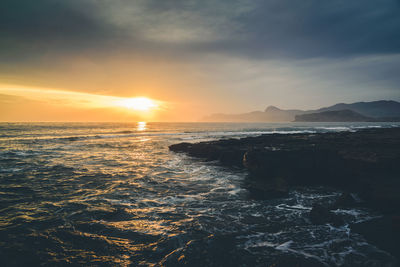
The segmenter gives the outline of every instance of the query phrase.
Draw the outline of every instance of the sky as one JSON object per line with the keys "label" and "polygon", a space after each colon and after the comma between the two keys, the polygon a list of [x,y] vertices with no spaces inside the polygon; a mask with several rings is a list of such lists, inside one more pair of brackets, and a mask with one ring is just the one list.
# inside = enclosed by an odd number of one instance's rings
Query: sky
{"label": "sky", "polygon": [[[211,113],[238,113],[265,109],[269,104],[283,108],[311,109],[343,102],[347,103],[385,99],[400,101],[400,0],[254,0],[250,1],[234,0],[180,0],[2,0],[0,4],[0,121],[195,121]],[[141,109],[135,107],[149,100],[153,100],[148,108]]]}

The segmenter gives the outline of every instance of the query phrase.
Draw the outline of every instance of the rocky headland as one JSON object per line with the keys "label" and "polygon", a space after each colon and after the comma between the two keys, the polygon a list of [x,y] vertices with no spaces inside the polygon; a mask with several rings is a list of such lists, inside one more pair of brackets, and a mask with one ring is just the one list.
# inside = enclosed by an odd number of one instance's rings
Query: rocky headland
{"label": "rocky headland", "polygon": [[295,116],[295,122],[389,122],[400,121],[400,117],[377,117],[379,118],[369,117],[365,116],[357,112],[348,109],[346,110],[328,111],[298,115]]}
{"label": "rocky headland", "polygon": [[202,119],[202,121],[209,122],[290,122],[294,121],[309,122],[318,121],[329,122],[333,122],[337,121],[341,122],[352,121],[356,122],[365,121],[376,121],[385,122],[400,121],[400,103],[395,101],[379,100],[381,101],[363,102],[358,102],[349,104],[341,103],[326,107],[314,110],[281,109],[274,106],[269,106],[263,111],[256,111],[238,114],[225,114],[221,113],[217,114],[213,114]]}
{"label": "rocky headland", "polygon": [[208,161],[217,161],[220,165],[246,169],[249,174],[244,185],[248,190],[251,197],[257,199],[266,199],[284,197],[288,194],[290,188],[298,186],[325,186],[337,188],[345,193],[330,207],[315,204],[309,215],[310,221],[316,224],[329,223],[335,225],[339,225],[343,223],[340,217],[330,211],[342,207],[363,206],[376,210],[384,216],[374,220],[352,225],[352,230],[361,233],[368,240],[388,251],[397,258],[400,254],[399,246],[396,246],[400,236],[400,128],[387,128],[385,129],[365,129],[354,132],[320,133],[310,134],[269,134],[238,139],[227,139],[207,142],[174,144],[169,147],[171,151],[185,153],[191,156]]}
{"label": "rocky headland", "polygon": [[351,110],[341,110],[337,111],[328,111],[317,113],[313,113],[300,115],[296,115],[295,117],[295,121],[298,122],[352,122],[356,121],[361,122],[376,121],[376,119],[368,117],[367,117],[356,112]]}

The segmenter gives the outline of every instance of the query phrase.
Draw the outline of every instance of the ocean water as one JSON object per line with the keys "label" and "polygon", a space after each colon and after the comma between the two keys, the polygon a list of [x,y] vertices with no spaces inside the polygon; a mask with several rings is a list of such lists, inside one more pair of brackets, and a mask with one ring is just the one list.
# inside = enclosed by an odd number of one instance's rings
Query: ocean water
{"label": "ocean water", "polygon": [[[175,143],[244,137],[272,133],[351,131],[371,127],[399,127],[397,123],[291,123],[287,124],[183,123],[0,123],[0,262],[2,266],[72,265],[139,266],[190,264],[200,266],[268,266],[283,258],[309,260],[327,266],[391,266],[395,260],[389,254],[368,243],[363,237],[351,231],[348,225],[336,228],[330,225],[312,225],[306,215],[314,202],[333,202],[341,193],[329,188],[297,188],[292,190],[287,198],[261,201],[251,199],[242,185],[246,177],[245,171],[225,168],[214,162],[206,162],[168,151],[168,146]],[[344,215],[346,223],[368,220],[380,215],[365,209],[344,209],[334,211]]]}

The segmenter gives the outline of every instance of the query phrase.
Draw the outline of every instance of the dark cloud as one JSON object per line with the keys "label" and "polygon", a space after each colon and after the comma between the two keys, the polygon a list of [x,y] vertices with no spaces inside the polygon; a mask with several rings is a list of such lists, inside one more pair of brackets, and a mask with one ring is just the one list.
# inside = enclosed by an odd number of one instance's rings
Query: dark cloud
{"label": "dark cloud", "polygon": [[99,31],[96,23],[85,10],[83,2],[75,1],[45,0],[34,1],[26,0],[4,0],[1,2],[0,17],[0,29],[3,36],[9,36],[22,37],[28,39],[44,38],[45,39],[59,38],[63,37],[68,38],[77,36],[82,37],[89,37],[92,32]]}
{"label": "dark cloud", "polygon": [[[2,0],[0,11],[0,57],[11,59],[23,51],[25,55],[40,50],[78,50],[89,46],[93,49],[103,49],[110,45],[126,49],[147,50],[155,49],[161,51],[187,53],[202,53],[206,52],[219,53],[256,58],[272,58],[289,57],[294,58],[331,57],[351,55],[394,53],[400,53],[400,8],[399,1],[391,0],[364,0],[348,1],[344,0],[328,1],[315,0],[221,1],[189,1],[165,0],[133,1],[119,0],[111,1],[73,0]],[[176,36],[173,41],[158,36]]]}
{"label": "dark cloud", "polygon": [[[398,0],[383,0],[378,2],[374,0],[357,0],[353,1],[339,0],[332,1],[310,0],[299,0],[291,1],[287,0],[227,1],[187,1],[167,0],[163,1],[151,0],[143,2],[144,21],[142,25],[145,32],[151,24],[161,24],[160,31],[171,31],[181,29],[193,28],[192,34],[200,37],[195,40],[187,40],[170,43],[157,40],[159,45],[167,50],[173,48],[180,51],[192,53],[214,52],[262,59],[287,57],[293,58],[335,57],[356,55],[400,53],[400,5]],[[201,29],[209,31],[219,38],[201,37],[204,33]],[[119,1],[121,5],[129,6],[133,2]],[[145,16],[153,18],[148,21]],[[153,25],[151,29],[157,28]]]}
{"label": "dark cloud", "polygon": [[72,50],[77,51],[85,45],[89,45],[99,41],[104,41],[112,36],[114,29],[108,24],[102,22],[96,15],[96,6],[92,2],[86,1],[70,0],[66,1],[60,0],[3,0],[0,4],[0,58],[3,62],[22,61],[28,62],[31,57],[40,57],[45,53],[51,51],[63,53],[64,51]]}
{"label": "dark cloud", "polygon": [[[400,0],[394,0],[223,0],[12,0],[1,0],[0,5],[0,82],[56,87],[61,83],[68,90],[87,90],[105,92],[110,94],[131,93],[132,89],[113,88],[114,80],[125,80],[127,85],[133,80],[146,80],[139,72],[144,66],[141,62],[154,64],[146,66],[148,72],[165,72],[174,67],[179,69],[180,79],[193,76],[197,82],[177,89],[179,96],[190,86],[200,84],[205,78],[210,79],[208,86],[211,93],[222,92],[226,95],[235,90],[249,98],[248,102],[272,98],[270,91],[282,92],[281,99],[297,90],[307,99],[321,91],[321,100],[326,94],[343,96],[352,94],[355,101],[368,91],[371,98],[385,96],[397,99],[400,81],[398,77],[400,46]],[[156,68],[157,64],[169,66],[160,70]],[[248,88],[252,89],[255,94],[248,94]],[[282,71],[275,72],[280,66],[284,66]]]}
{"label": "dark cloud", "polygon": [[354,54],[359,54],[400,53],[400,4],[393,0],[373,1],[369,0],[357,1],[347,1],[343,0],[329,1],[312,0],[300,1],[287,1],[271,0],[258,2],[258,7],[249,13],[237,18],[244,26],[244,32],[248,32],[245,46],[253,49],[248,51],[256,51],[262,54],[269,55],[277,54],[283,56],[306,57],[327,57]]}

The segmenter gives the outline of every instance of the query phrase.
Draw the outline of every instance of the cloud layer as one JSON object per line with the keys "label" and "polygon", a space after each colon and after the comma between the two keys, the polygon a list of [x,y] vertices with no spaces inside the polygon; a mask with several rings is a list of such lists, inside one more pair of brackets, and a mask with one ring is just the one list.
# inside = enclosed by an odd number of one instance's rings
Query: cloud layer
{"label": "cloud layer", "polygon": [[[325,1],[317,0],[257,0],[253,1],[233,0],[212,1],[174,0],[36,0],[3,0],[0,5],[0,82],[120,96],[148,95],[159,99],[174,98],[178,101],[193,101],[201,109],[208,108],[214,110],[233,108],[242,103],[241,109],[248,109],[256,103],[257,108],[267,104],[278,104],[294,107],[302,107],[313,104],[307,99],[314,99],[322,104],[334,101],[350,102],[359,100],[388,99],[400,100],[400,83],[397,72],[400,67],[400,0],[386,0]],[[299,94],[298,102],[285,98],[286,94]],[[211,106],[200,101],[213,102]]]}
{"label": "cloud layer", "polygon": [[[222,52],[255,57],[325,57],[355,54],[400,53],[400,35],[398,34],[400,25],[400,1],[390,0],[375,1],[371,0],[344,1],[346,0],[328,1],[313,0],[301,1],[275,0],[260,1],[206,1],[140,0],[136,1],[118,0],[113,1],[75,0],[40,0],[36,1],[24,0],[17,1],[3,0],[0,12],[1,41],[4,47],[13,50],[28,48],[28,52],[44,48],[78,50],[89,44],[92,49],[108,47],[114,45],[132,49],[183,50],[193,53],[212,52]],[[2,57],[6,56],[6,51],[2,50]]]}

